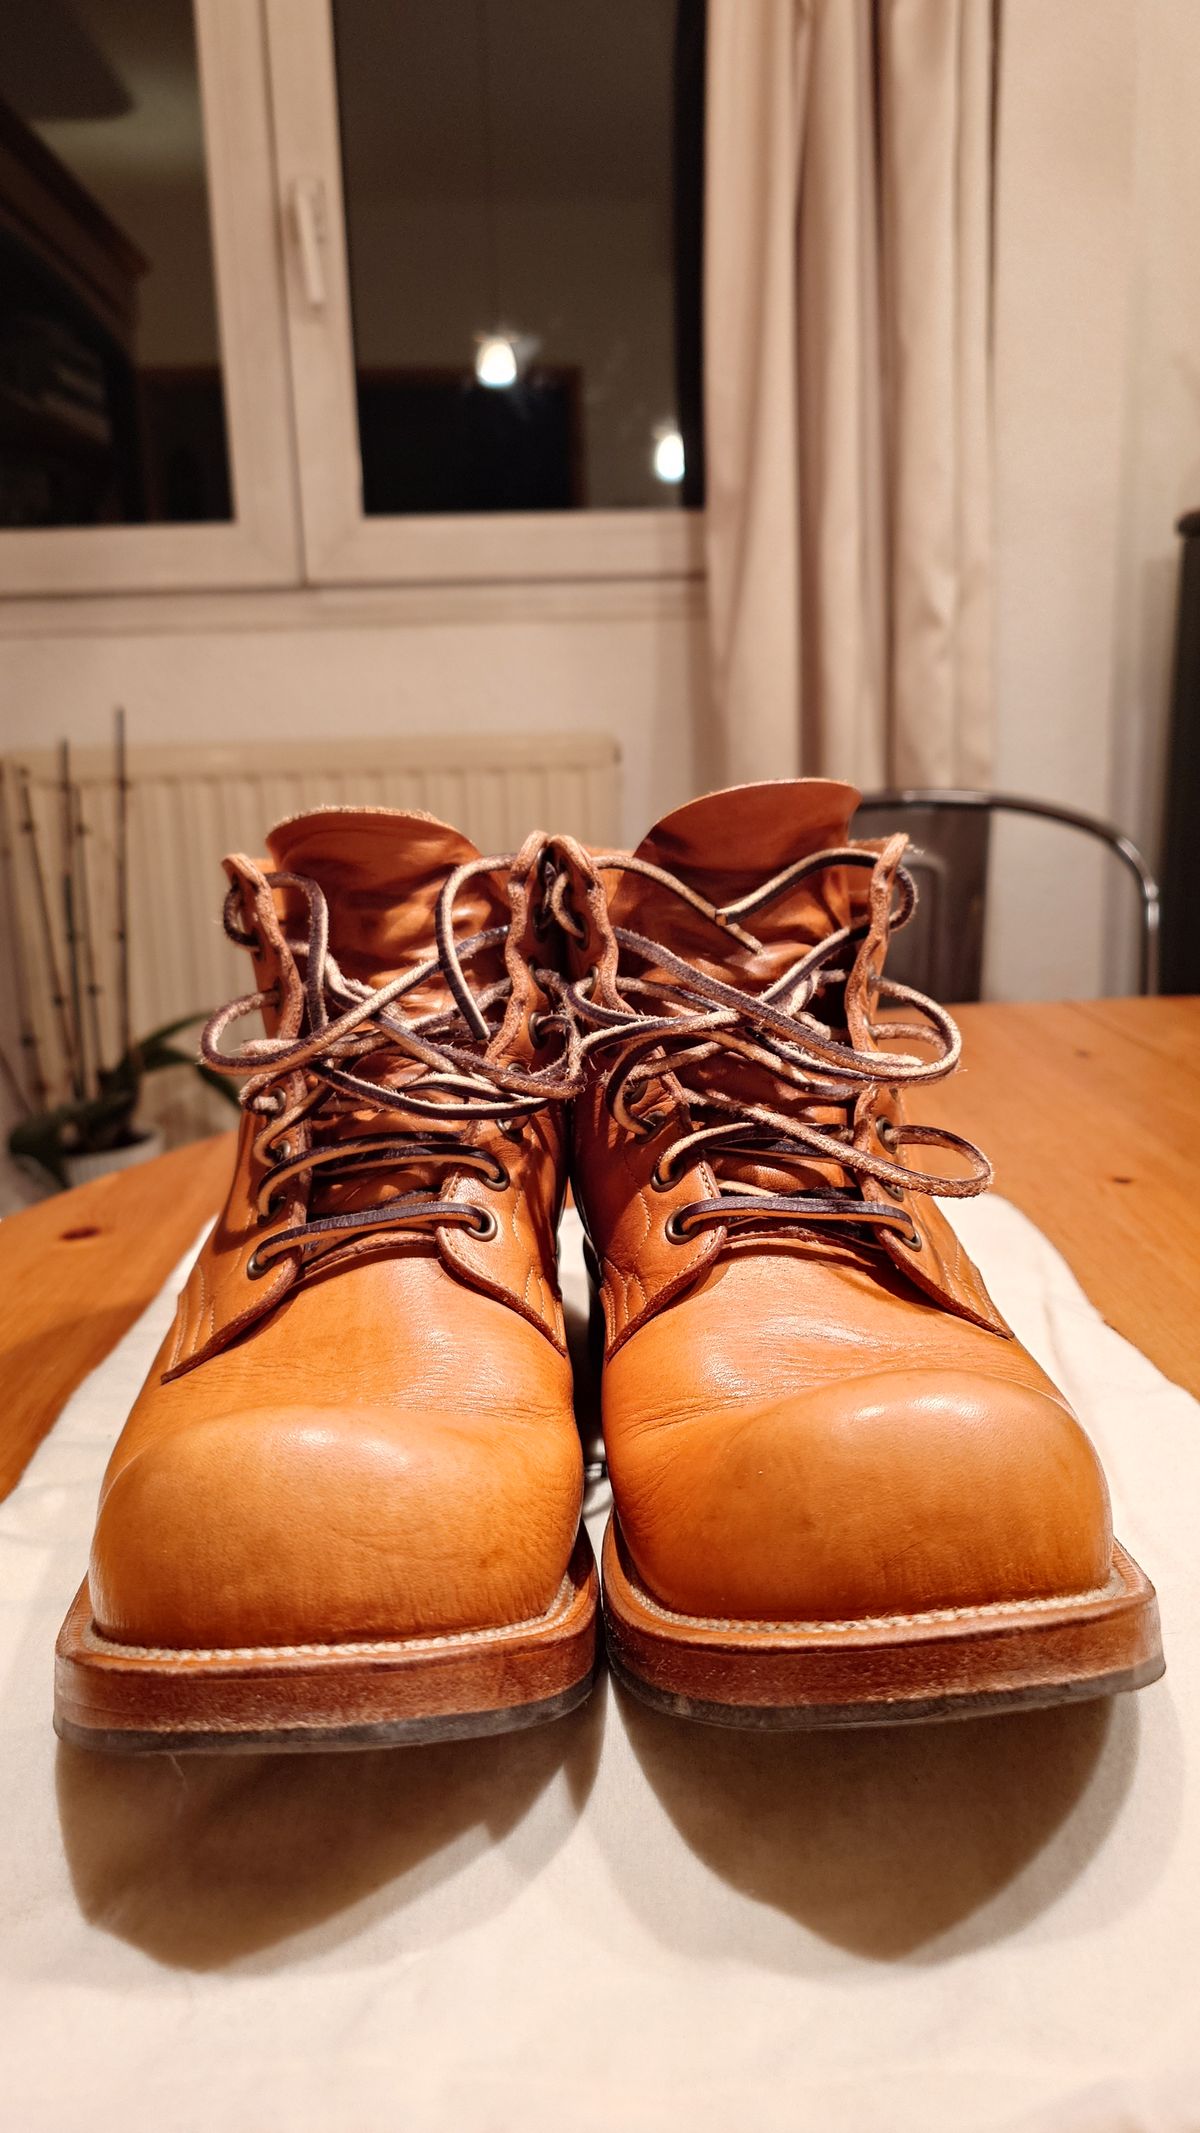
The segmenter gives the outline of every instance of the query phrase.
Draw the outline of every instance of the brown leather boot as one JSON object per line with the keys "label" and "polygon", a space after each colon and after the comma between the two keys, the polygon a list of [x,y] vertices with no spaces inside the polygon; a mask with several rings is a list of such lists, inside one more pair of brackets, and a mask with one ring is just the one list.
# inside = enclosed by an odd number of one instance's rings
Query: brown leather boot
{"label": "brown leather boot", "polygon": [[[847,830],[858,796],[842,784],[806,781],[743,787],[699,800],[661,821],[633,855],[600,855],[556,896],[575,946],[577,1012],[590,1018],[591,1090],[575,1107],[573,1178],[596,1257],[607,1335],[602,1405],[615,1508],[604,1547],[605,1607],[612,1667],[640,1697],[682,1715],[756,1726],[863,1724],[1051,1702],[1141,1686],[1163,1670],[1153,1589],[1112,1536],[1106,1483],[1093,1448],[1066,1402],[1005,1325],[936,1201],[984,1189],[991,1169],[970,1143],[907,1120],[905,1090],[953,1069],[960,1038],[944,1010],[880,977],[890,927],[909,914],[915,894],[900,861],[905,839],[851,847]],[[908,1027],[884,1028],[876,1016],[898,1004]]]}
{"label": "brown leather boot", "polygon": [[[227,929],[252,952],[257,990],[213,1019],[203,1048],[212,1067],[241,1075],[243,1113],[229,1198],[181,1296],[175,1321],[108,1464],[88,1576],[59,1641],[55,1724],[67,1739],[112,1749],[349,1746],[497,1731],[557,1716],[585,1698],[594,1674],[597,1576],[580,1522],[582,1471],[556,1273],[555,1234],[564,1182],[561,1097],[571,1090],[563,1059],[529,1023],[546,1001],[535,975],[538,838],[512,862],[485,860],[456,831],[426,816],[342,808],[287,821],[271,834],[269,872],[241,856],[228,861]],[[227,1057],[218,1046],[227,1024],[262,1007],[267,1034]]]}

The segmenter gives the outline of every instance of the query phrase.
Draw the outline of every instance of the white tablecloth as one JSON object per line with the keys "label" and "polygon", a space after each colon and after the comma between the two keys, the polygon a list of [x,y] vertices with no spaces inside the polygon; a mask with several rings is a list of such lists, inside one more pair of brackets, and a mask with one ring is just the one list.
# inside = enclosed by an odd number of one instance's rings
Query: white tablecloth
{"label": "white tablecloth", "polygon": [[354,1756],[111,1760],[56,1746],[50,1725],[52,1642],[84,1565],[99,1478],[111,1442],[167,1322],[176,1280],[73,1399],[0,1516],[0,2122],[20,2133],[80,2129],[445,2129],[819,2133],[1177,2133],[1200,2127],[1200,1582],[1200,1411],[1096,1316],[1055,1251],[1014,1209],[995,1199],[961,1209],[961,1228],[1001,1306],[1082,1412],[1109,1470],[1118,1532],[1159,1585],[1170,1671],[1160,1685],[1117,1701],[937,1727],[793,1738],[743,1736],[681,1725],[631,1706],[604,1683],[586,1711],[528,1736]]}

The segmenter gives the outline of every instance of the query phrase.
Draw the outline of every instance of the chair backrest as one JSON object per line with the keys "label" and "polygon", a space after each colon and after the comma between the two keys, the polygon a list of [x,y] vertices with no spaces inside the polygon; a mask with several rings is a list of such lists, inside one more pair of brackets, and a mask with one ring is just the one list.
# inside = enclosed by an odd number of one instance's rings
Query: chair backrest
{"label": "chair backrest", "polygon": [[913,842],[905,863],[914,876],[919,894],[918,913],[889,951],[889,974],[949,1002],[977,1001],[981,991],[992,821],[997,812],[1040,818],[1101,841],[1137,880],[1140,910],[1139,992],[1157,991],[1159,890],[1139,849],[1112,825],[1087,813],[1020,796],[969,789],[896,788],[865,794],[853,822],[855,836],[874,839],[904,828]]}

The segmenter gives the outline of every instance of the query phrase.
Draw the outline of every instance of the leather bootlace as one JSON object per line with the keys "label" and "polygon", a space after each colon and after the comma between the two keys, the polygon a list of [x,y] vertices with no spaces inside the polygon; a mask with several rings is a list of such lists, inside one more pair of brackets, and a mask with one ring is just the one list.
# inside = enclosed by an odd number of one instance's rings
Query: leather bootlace
{"label": "leather bootlace", "polygon": [[[302,981],[303,1000],[296,1030],[249,1040],[233,1053],[220,1049],[225,1030],[246,1015],[280,1004],[280,986],[237,998],[212,1016],[201,1035],[201,1058],[215,1073],[244,1077],[239,1103],[263,1121],[252,1148],[266,1170],[255,1208],[261,1222],[269,1220],[289,1188],[355,1186],[373,1173],[412,1175],[414,1188],[356,1207],[307,1216],[261,1240],[248,1263],[251,1277],[261,1276],[283,1255],[299,1254],[301,1272],[317,1258],[324,1267],[339,1249],[387,1232],[397,1246],[448,1223],[490,1238],[498,1225],[488,1209],[444,1197],[441,1188],[455,1172],[474,1171],[499,1191],[509,1184],[508,1169],[496,1154],[474,1143],[476,1129],[496,1124],[512,1138],[547,1104],[568,1099],[581,1087],[581,1037],[573,1017],[557,1018],[564,1035],[555,1057],[539,1068],[490,1054],[512,996],[511,977],[471,984],[466,972],[505,944],[509,927],[499,924],[459,940],[454,933],[455,901],[473,876],[510,872],[522,854],[471,860],[448,878],[435,907],[435,953],[378,987],[345,975],[329,947],[329,907],[317,882],[286,871],[263,875],[264,889],[295,891],[306,909],[305,932],[285,941]],[[261,950],[260,936],[239,924],[240,891],[235,885],[225,900],[224,930],[238,945]],[[403,1010],[406,997],[439,976],[450,993],[450,1003],[411,1015]]]}
{"label": "leather bootlace", "polygon": [[[911,1193],[963,1199],[987,1190],[993,1170],[982,1150],[947,1129],[904,1123],[879,1114],[889,1092],[921,1086],[950,1074],[960,1059],[961,1035],[947,1011],[919,990],[884,977],[878,967],[890,932],[907,923],[917,903],[913,878],[899,862],[906,840],[897,835],[879,853],[854,845],[823,850],[795,863],[734,902],[718,907],[661,866],[623,853],[591,855],[595,872],[637,874],[692,907],[722,939],[760,955],[765,947],[746,922],[810,877],[832,868],[870,872],[866,914],[815,942],[762,991],[754,992],[708,974],[654,939],[617,923],[613,928],[622,959],[617,987],[607,1003],[594,997],[595,973],[569,988],[568,1011],[586,1028],[583,1053],[614,1053],[603,1068],[608,1109],[625,1130],[648,1139],[682,1111],[687,1125],[659,1155],[651,1182],[665,1190],[698,1158],[708,1166],[718,1190],[673,1212],[666,1227],[671,1242],[682,1242],[708,1226],[841,1225],[858,1241],[878,1243],[880,1230],[894,1230],[910,1249],[920,1249],[922,1235],[898,1200]],[[851,1181],[844,1189],[776,1191],[727,1174],[732,1162],[773,1169],[832,1164]],[[966,1173],[949,1178],[902,1160],[906,1147],[933,1147],[965,1161]],[[899,1040],[931,1042],[938,1048],[931,1059],[874,1046]],[[876,1019],[883,1000],[918,1014],[916,1022]],[[569,892],[560,885],[551,904],[572,932]],[[842,991],[843,1018],[824,1020],[815,1009]],[[871,1199],[861,1189],[868,1178],[888,1197]],[[688,1083],[688,1072],[707,1066],[702,1086]],[[766,1088],[761,1101],[747,1091]]]}

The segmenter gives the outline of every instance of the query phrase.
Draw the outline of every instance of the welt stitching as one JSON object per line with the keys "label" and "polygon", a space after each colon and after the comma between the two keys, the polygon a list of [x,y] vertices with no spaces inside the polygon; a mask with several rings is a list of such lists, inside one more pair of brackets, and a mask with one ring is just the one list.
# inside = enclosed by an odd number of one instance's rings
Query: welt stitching
{"label": "welt stitching", "polygon": [[844,1634],[862,1629],[873,1630],[1038,1613],[1088,1605],[1111,1596],[1120,1587],[1115,1572],[1105,1585],[1077,1594],[1041,1597],[1022,1601],[999,1601],[966,1606],[884,1615],[867,1615],[851,1618],[773,1621],[768,1619],[695,1616],[674,1611],[657,1602],[626,1570],[626,1576],[641,1605],[657,1618],[684,1626],[735,1632],[763,1633]]}
{"label": "welt stitching", "polygon": [[502,1625],[474,1630],[417,1637],[324,1643],[320,1642],[232,1647],[156,1647],[120,1642],[92,1626],[92,1636],[108,1651],[147,1660],[187,1660],[210,1662],[314,1656],[355,1657],[386,1652],[414,1652],[501,1641],[546,1625],[564,1611],[574,1589],[568,1576],[564,1580],[545,1614]]}

